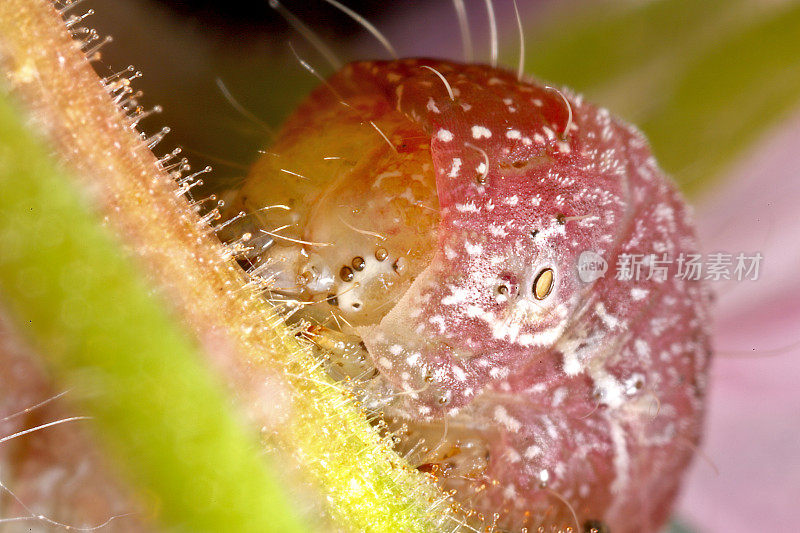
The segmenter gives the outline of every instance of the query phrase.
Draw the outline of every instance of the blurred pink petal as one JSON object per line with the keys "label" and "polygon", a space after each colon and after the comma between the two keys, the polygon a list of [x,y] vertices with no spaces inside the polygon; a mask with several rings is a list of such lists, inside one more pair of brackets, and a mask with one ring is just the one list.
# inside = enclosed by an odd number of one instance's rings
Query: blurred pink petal
{"label": "blurred pink petal", "polygon": [[[388,17],[381,23],[381,30],[394,45],[401,56],[447,58],[459,61],[464,61],[458,17],[452,0],[441,2],[429,2],[412,9],[404,7],[397,11],[396,16]],[[476,62],[488,62],[490,58],[490,27],[484,0],[464,0]],[[493,2],[494,15],[497,23],[501,54],[506,63],[517,56],[509,53],[517,45],[518,33],[513,3],[509,2]],[[536,20],[536,14],[548,4],[542,0],[517,0],[521,18],[525,21]],[[359,58],[371,57],[367,52],[379,53],[378,57],[386,56],[371,36],[366,34],[358,37],[357,48],[361,54]],[[516,68],[516,63],[507,64],[500,62],[507,68]],[[531,44],[531,54],[535,47]]]}
{"label": "blurred pink petal", "polygon": [[[147,518],[145,499],[139,500],[94,442],[97,436],[91,433],[87,422],[74,418],[75,412],[70,404],[68,391],[58,391],[38,363],[38,358],[13,327],[4,310],[0,308],[0,439],[20,434],[0,443],[0,531],[6,533],[66,531],[77,528],[124,533],[140,533],[153,530],[146,522]],[[41,426],[41,430],[25,434],[19,433]],[[69,422],[50,426],[46,424],[60,421]]]}
{"label": "blurred pink petal", "polygon": [[715,343],[718,356],[713,367],[706,441],[703,450],[719,471],[701,458],[696,461],[682,499],[680,514],[703,531],[724,531],[728,533],[760,531],[795,531],[800,515],[800,327],[800,278],[797,274],[800,257],[800,116],[798,112],[765,137],[740,163],[726,182],[714,188],[696,210],[706,252],[761,252],[764,257],[759,281],[714,283],[718,297]]}

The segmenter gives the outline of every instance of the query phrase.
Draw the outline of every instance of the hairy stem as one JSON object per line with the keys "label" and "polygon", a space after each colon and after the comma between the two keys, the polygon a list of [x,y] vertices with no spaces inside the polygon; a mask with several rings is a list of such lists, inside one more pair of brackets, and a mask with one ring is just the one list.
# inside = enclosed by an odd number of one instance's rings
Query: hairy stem
{"label": "hairy stem", "polygon": [[[332,384],[253,288],[247,285],[233,260],[113,102],[48,0],[4,0],[0,5],[0,51],[5,78],[77,179],[65,178],[46,155],[46,150],[19,126],[20,118],[5,101],[0,106],[0,199],[1,225],[0,288],[18,323],[25,324],[58,380],[83,392],[80,405],[93,416],[96,430],[124,465],[132,480],[158,501],[158,518],[166,525],[192,530],[291,531],[299,528],[273,469],[268,468],[206,366],[210,364],[237,396],[239,409],[323,494],[319,501],[342,528],[375,531],[431,531],[451,524],[443,496],[381,441],[347,393]],[[97,213],[105,218],[135,262],[124,257],[117,242],[101,224]],[[206,364],[196,358],[198,345]]]}

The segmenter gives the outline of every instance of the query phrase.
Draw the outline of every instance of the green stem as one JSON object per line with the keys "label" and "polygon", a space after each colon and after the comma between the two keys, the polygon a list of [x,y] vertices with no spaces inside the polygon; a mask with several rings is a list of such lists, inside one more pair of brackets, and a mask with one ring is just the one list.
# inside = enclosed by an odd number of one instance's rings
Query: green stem
{"label": "green stem", "polygon": [[76,390],[80,407],[91,413],[95,432],[120,457],[124,457],[133,480],[146,489],[163,525],[187,531],[303,531],[281,489],[279,477],[258,457],[256,437],[237,423],[220,385],[199,362],[196,345],[165,311],[165,307],[93,214],[70,181],[56,168],[42,145],[20,126],[21,118],[11,107],[6,96],[0,99],[0,262],[0,291],[5,304],[31,337],[60,382]]}

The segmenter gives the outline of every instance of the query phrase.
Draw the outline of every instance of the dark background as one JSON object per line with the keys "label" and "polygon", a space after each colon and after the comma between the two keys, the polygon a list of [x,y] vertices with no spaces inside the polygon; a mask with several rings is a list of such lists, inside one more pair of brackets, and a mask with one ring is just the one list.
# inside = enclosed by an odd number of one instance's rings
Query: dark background
{"label": "dark background", "polygon": [[[257,37],[287,31],[287,26],[283,19],[269,6],[268,0],[200,0],[189,2],[174,0],[147,0],[152,3],[162,5],[180,17],[185,17],[187,22],[235,38]],[[350,18],[321,0],[286,0],[281,3],[297,16],[307,21],[315,19],[324,21],[324,25],[314,29],[330,37],[337,36],[341,37],[350,36],[359,31]],[[380,21],[387,13],[386,0],[347,0],[346,5],[371,21]],[[426,1],[412,0],[417,5],[425,5]]]}
{"label": "dark background", "polygon": [[[94,65],[101,75],[107,75],[133,65],[144,74],[134,85],[145,94],[140,100],[145,108],[161,105],[163,113],[142,121],[140,128],[148,135],[168,125],[172,131],[155,150],[158,156],[180,145],[196,170],[212,164],[215,172],[205,178],[209,192],[237,185],[247,168],[269,142],[269,135],[256,122],[246,119],[226,100],[216,83],[217,77],[223,81],[237,101],[260,120],[275,128],[319,81],[301,67],[290,51],[289,43],[323,75],[330,75],[332,70],[321,56],[269,6],[268,0],[204,0],[193,2],[169,0],[87,0],[72,11],[78,15],[93,7],[95,14],[86,20],[86,25],[115,40],[102,48],[102,59]],[[281,4],[312,28],[344,62],[357,59],[386,58],[386,53],[356,22],[322,0],[286,0]],[[404,10],[422,8],[430,2],[416,0],[412,3],[371,0],[347,0],[346,4],[379,27],[389,22]]]}

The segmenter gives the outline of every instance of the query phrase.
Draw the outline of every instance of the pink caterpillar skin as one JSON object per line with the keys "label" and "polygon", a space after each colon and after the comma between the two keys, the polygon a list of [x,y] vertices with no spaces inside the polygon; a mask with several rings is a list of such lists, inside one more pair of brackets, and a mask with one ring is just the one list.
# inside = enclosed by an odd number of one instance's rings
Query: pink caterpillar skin
{"label": "pink caterpillar skin", "polygon": [[[379,406],[393,427],[405,429],[410,438],[399,446],[421,469],[432,472],[460,505],[505,530],[598,529],[616,533],[654,531],[664,524],[700,437],[709,354],[709,296],[702,283],[676,277],[676,258],[698,250],[690,212],[672,183],[658,167],[639,131],[577,97],[487,66],[411,59],[391,62],[365,62],[348,65],[311,96],[300,116],[356,101],[361,122],[379,122],[389,114],[400,114],[410,132],[421,131],[429,145],[411,154],[433,162],[417,179],[434,185],[440,208],[426,255],[411,265],[408,281],[377,318],[354,326],[379,374],[375,390],[401,392]],[[664,276],[653,275],[645,265],[638,280],[615,279],[620,254],[654,254],[673,259]],[[607,275],[587,283],[578,276],[579,257],[589,250],[609,263]],[[326,233],[318,221],[305,225],[303,239],[325,241]],[[332,201],[330,192],[319,195],[317,213]],[[430,445],[422,451],[413,447],[421,437]],[[286,129],[297,136],[297,117]],[[369,205],[369,191],[355,200]],[[386,133],[396,145],[396,134],[400,128]],[[333,290],[341,300],[347,291]],[[328,266],[338,272],[338,259]]]}

